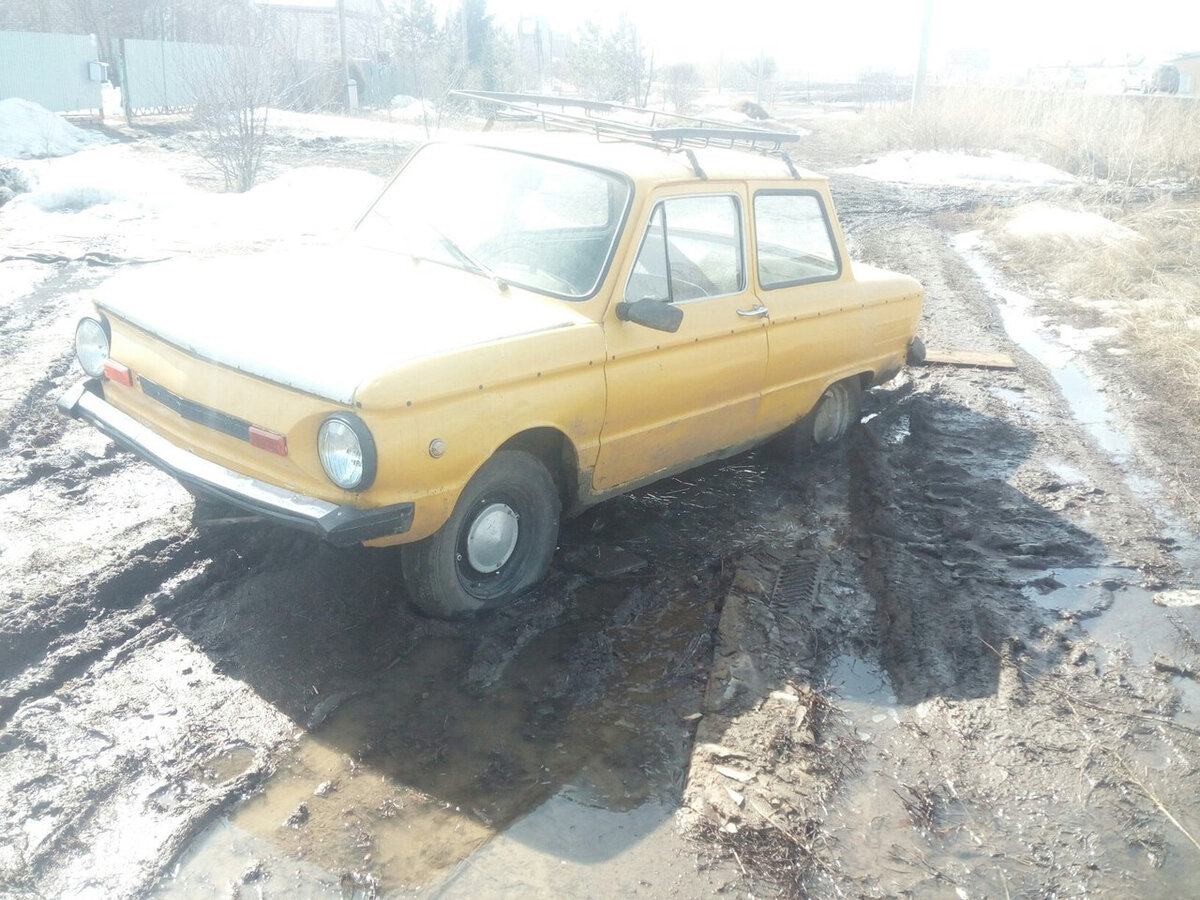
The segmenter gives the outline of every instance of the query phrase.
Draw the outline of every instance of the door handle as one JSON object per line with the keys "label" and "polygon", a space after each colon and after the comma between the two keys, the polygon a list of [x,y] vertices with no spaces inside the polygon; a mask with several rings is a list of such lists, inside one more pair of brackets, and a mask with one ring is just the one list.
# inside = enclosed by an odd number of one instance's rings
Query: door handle
{"label": "door handle", "polygon": [[738,309],[736,314],[742,317],[754,317],[761,318],[769,316],[769,311],[766,306],[760,304],[748,309]]}

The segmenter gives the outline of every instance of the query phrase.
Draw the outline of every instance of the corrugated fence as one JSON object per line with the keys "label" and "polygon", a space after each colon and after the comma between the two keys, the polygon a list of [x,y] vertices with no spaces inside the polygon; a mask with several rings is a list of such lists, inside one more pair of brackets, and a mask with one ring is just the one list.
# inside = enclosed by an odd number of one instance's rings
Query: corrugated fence
{"label": "corrugated fence", "polygon": [[122,81],[126,108],[134,112],[170,112],[191,108],[195,103],[196,79],[219,68],[225,49],[217,45],[128,39],[120,41],[124,69]]}
{"label": "corrugated fence", "polygon": [[63,112],[93,110],[98,112],[101,107],[101,84],[89,79],[89,64],[100,60],[94,36],[21,32],[0,32],[0,99],[17,97],[36,102],[50,110]]}
{"label": "corrugated fence", "polygon": [[[0,99],[19,96],[57,112],[99,111],[101,107],[101,83],[90,79],[89,66],[100,61],[95,36],[0,31]],[[125,110],[129,115],[174,112],[194,107],[200,79],[220,76],[231,48],[214,45],[152,40],[120,39],[118,71],[109,73],[114,83],[120,83]],[[289,65],[280,65],[278,95],[284,105],[309,109],[341,105],[341,69],[325,62],[291,60]],[[354,59],[351,65],[361,103],[382,106],[403,86],[399,71],[393,64]]]}

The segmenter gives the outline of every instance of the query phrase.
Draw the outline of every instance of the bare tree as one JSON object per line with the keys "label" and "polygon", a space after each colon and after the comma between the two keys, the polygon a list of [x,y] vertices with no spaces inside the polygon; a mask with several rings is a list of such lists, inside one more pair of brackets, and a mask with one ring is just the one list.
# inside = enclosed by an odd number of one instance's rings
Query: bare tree
{"label": "bare tree", "polygon": [[567,59],[570,75],[581,95],[595,99],[641,102],[640,89],[646,70],[646,61],[640,44],[636,27],[623,15],[615,29],[605,32],[596,22],[588,21],[582,26],[578,45],[569,51]]}

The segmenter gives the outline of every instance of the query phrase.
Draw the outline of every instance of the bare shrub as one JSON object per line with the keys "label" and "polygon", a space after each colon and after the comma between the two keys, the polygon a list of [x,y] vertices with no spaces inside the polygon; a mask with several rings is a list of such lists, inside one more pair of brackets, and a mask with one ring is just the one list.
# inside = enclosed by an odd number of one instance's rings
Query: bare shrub
{"label": "bare shrub", "polygon": [[188,71],[188,79],[195,101],[193,116],[201,134],[201,154],[223,176],[226,189],[242,193],[253,186],[260,168],[267,137],[268,110],[279,103],[287,91],[282,55],[267,18],[248,9],[231,18],[227,30],[231,40],[229,44],[199,48]]}
{"label": "bare shrub", "polygon": [[680,63],[666,67],[662,74],[663,92],[666,99],[671,102],[675,111],[681,113],[688,112],[698,97],[703,81],[699,71],[695,66],[687,63]]}

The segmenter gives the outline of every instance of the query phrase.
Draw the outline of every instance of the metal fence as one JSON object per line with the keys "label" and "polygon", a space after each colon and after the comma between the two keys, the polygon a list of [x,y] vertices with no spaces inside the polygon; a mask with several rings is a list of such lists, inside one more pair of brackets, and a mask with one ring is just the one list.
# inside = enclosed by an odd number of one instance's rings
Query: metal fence
{"label": "metal fence", "polygon": [[50,110],[61,112],[101,111],[101,81],[91,79],[98,72],[89,72],[89,65],[98,67],[99,57],[95,36],[25,32],[0,32],[0,99],[15,97],[33,101]]}
{"label": "metal fence", "polygon": [[[0,98],[17,97],[36,102],[57,112],[98,111],[102,109],[99,50],[95,36],[0,31]],[[112,83],[120,85],[125,115],[168,113],[193,109],[202,77],[220,72],[231,49],[219,45],[135,39],[114,40]],[[343,67],[327,62],[276,59],[278,102],[285,106],[302,109],[340,108],[345,96]],[[401,71],[392,63],[353,59],[350,73],[356,84],[358,101],[367,106],[386,106],[393,95],[404,92],[406,85]]]}
{"label": "metal fence", "polygon": [[202,73],[214,71],[218,67],[226,49],[218,45],[129,39],[122,39],[120,43],[122,98],[127,114],[142,113],[164,113],[187,109],[195,105],[197,85],[196,80]]}

